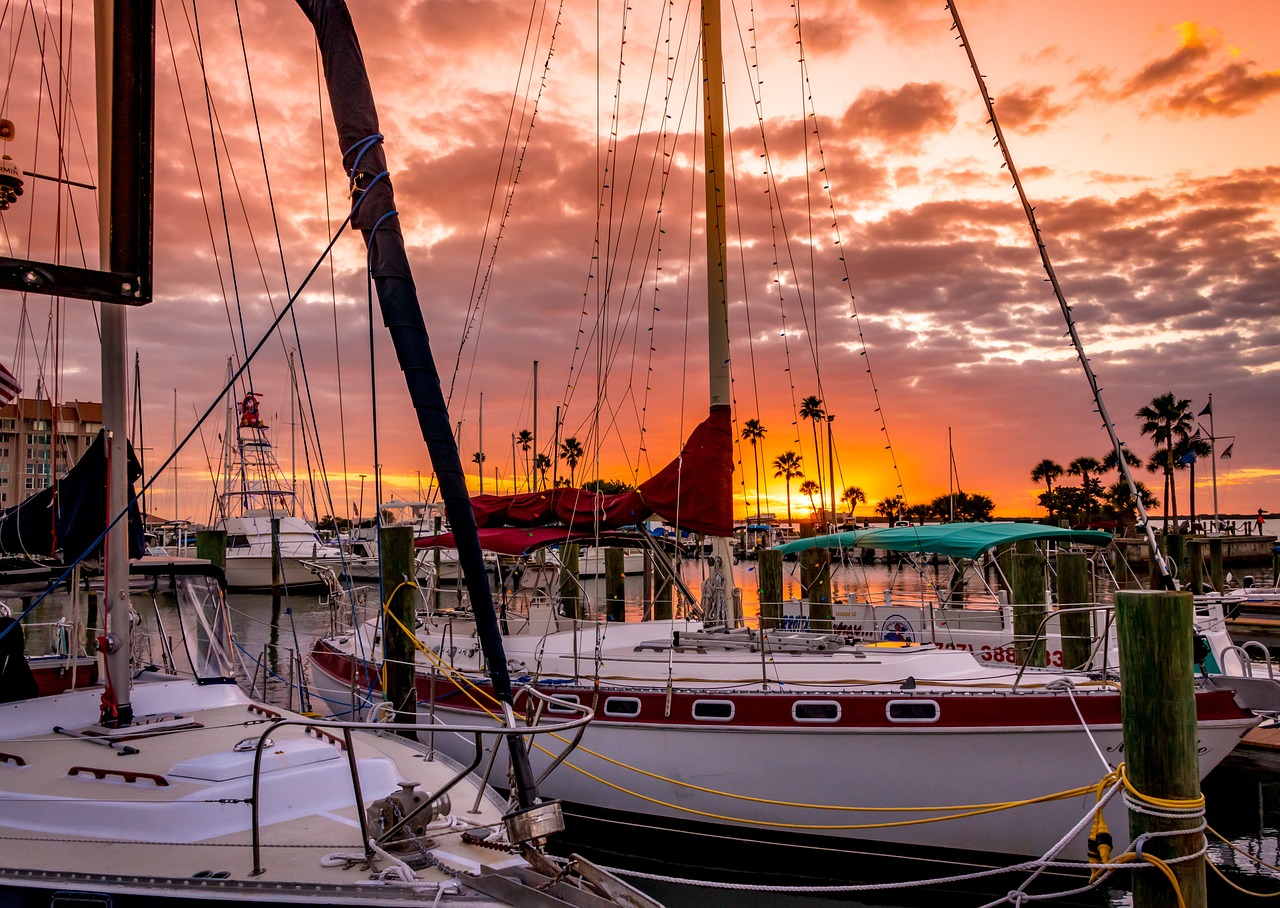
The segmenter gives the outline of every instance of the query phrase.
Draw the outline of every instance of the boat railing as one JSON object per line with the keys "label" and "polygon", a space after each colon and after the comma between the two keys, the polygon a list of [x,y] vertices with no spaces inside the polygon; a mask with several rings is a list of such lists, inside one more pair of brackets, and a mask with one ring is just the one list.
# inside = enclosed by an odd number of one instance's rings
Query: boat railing
{"label": "boat railing", "polygon": [[[1266,667],[1266,676],[1268,680],[1277,681],[1275,668],[1270,651],[1265,645],[1258,641],[1251,640],[1239,645],[1232,645],[1223,649],[1219,656],[1219,661],[1222,662],[1222,657],[1228,654],[1236,656],[1240,664],[1241,676],[1247,678],[1254,678],[1254,665],[1260,663]],[[1221,665],[1224,671],[1227,666]]]}
{"label": "boat railing", "polygon": [[[281,727],[300,726],[307,733],[327,740],[345,752],[364,853],[370,862],[377,856],[373,846],[383,847],[414,820],[475,772],[485,753],[484,739],[489,736],[505,740],[513,736],[561,735],[573,732],[572,744],[553,764],[552,769],[577,745],[587,724],[594,719],[594,711],[588,706],[555,698],[528,685],[522,685],[512,699],[518,703],[525,697],[538,704],[529,715],[540,719],[544,707],[554,700],[557,707],[577,715],[551,724],[516,725],[514,710],[504,709],[503,725],[449,725],[451,734],[474,736],[475,754],[472,760],[436,791],[425,794],[424,800],[372,840],[361,787],[353,731],[382,735],[426,732],[438,730],[434,722],[418,723],[325,720],[283,716],[267,710],[269,720],[255,744],[251,795],[252,877],[263,875],[261,830],[262,764],[264,751],[272,746],[269,735]],[[483,795],[484,778],[479,778],[477,804]],[[490,752],[496,754],[499,749],[495,743]]]}
{"label": "boat railing", "polygon": [[[1020,664],[1013,686],[1015,692],[1021,683],[1039,644],[1043,641],[1047,644],[1049,624],[1065,614],[1074,613],[1084,613],[1095,614],[1101,610],[1106,616],[1102,632],[1092,635],[1092,647],[1087,665],[1091,665],[1101,651],[1103,663],[1100,669],[1105,677],[1109,669],[1108,661],[1110,650],[1109,642],[1114,620],[1114,608],[1092,604],[1079,606],[1059,607],[1045,613],[1037,625],[1036,631],[1026,644],[1026,652]],[[1015,645],[1019,642],[1015,636]]]}

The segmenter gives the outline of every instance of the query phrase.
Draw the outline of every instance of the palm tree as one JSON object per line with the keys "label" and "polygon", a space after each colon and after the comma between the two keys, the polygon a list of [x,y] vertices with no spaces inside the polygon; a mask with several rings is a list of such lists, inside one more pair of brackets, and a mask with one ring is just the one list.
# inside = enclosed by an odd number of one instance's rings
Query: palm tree
{"label": "palm tree", "polygon": [[1195,533],[1196,517],[1195,492],[1195,465],[1198,458],[1210,456],[1213,450],[1209,442],[1203,438],[1197,430],[1193,435],[1180,437],[1172,452],[1174,470],[1189,468],[1189,518],[1191,531]]}
{"label": "palm tree", "polygon": [[787,523],[791,524],[790,481],[795,478],[802,476],[802,458],[793,451],[787,451],[773,460],[776,478],[784,478],[786,485]]}
{"label": "palm tree", "polygon": [[[1119,470],[1119,459],[1114,450],[1110,450],[1101,460],[1101,471]],[[1124,461],[1130,468],[1137,468],[1142,466],[1142,462],[1140,458],[1134,454],[1127,448],[1122,448]]]}
{"label": "palm tree", "polygon": [[1102,463],[1094,458],[1087,456],[1081,456],[1071,461],[1066,470],[1067,474],[1081,477],[1081,487],[1085,513],[1085,522],[1088,521],[1094,496],[1101,490],[1096,479],[1091,479],[1091,474],[1098,474],[1102,469]]}
{"label": "palm tree", "polygon": [[806,479],[800,486],[798,491],[802,494],[807,495],[809,498],[814,521],[817,519],[817,509],[813,498],[814,494],[820,491],[820,487],[818,483],[811,479]]}
{"label": "palm tree", "polygon": [[540,478],[539,487],[546,483],[547,473],[550,470],[552,463],[550,456],[544,453],[537,453],[533,459],[533,468]]}
{"label": "palm tree", "polygon": [[1171,391],[1152,399],[1151,404],[1141,407],[1135,415],[1141,420],[1140,431],[1142,435],[1150,435],[1157,447],[1164,446],[1164,454],[1159,463],[1164,472],[1165,484],[1165,493],[1163,529],[1168,534],[1169,517],[1171,504],[1175,525],[1177,520],[1176,488],[1174,478],[1174,460],[1172,452],[1174,442],[1177,437],[1190,435],[1193,419],[1189,399],[1177,399]]}
{"label": "palm tree", "polygon": [[516,435],[516,440],[524,454],[526,463],[526,475],[529,488],[529,491],[533,491],[533,479],[529,456],[534,437],[532,433],[529,429],[523,429]]}
{"label": "palm tree", "polygon": [[799,412],[800,417],[811,421],[814,444],[815,462],[819,479],[819,491],[821,488],[822,466],[816,431],[817,424],[826,418],[822,399],[815,395],[809,395],[802,400]]}
{"label": "palm tree", "polygon": [[852,521],[857,504],[861,503],[864,504],[868,501],[865,493],[860,487],[854,486],[850,486],[845,489],[841,499],[845,503],[849,506],[850,518]]}
{"label": "palm tree", "polygon": [[741,434],[741,438],[751,443],[753,454],[753,461],[755,468],[756,492],[756,516],[758,520],[760,516],[760,496],[761,492],[759,451],[757,449],[757,442],[762,442],[767,430],[757,418],[745,420]]}
{"label": "palm tree", "polygon": [[477,464],[479,480],[479,491],[482,495],[484,491],[484,475],[483,466],[486,456],[483,452],[475,452],[472,458],[472,462]]}
{"label": "palm tree", "polygon": [[1046,507],[1051,519],[1053,515],[1052,504],[1052,482],[1063,475],[1064,469],[1061,465],[1051,459],[1046,458],[1041,461],[1031,470],[1030,477],[1033,482],[1046,482]]}
{"label": "palm tree", "polygon": [[576,467],[584,454],[583,446],[576,438],[571,436],[561,443],[559,451],[559,457],[564,460],[570,469],[569,486],[573,486]]}
{"label": "palm tree", "polygon": [[901,493],[883,499],[875,506],[875,513],[886,518],[891,525],[905,509],[905,499]]}

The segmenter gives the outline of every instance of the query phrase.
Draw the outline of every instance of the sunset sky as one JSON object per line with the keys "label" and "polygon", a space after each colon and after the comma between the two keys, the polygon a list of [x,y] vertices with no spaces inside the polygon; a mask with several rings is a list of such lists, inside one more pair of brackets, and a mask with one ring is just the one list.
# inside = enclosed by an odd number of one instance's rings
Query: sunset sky
{"label": "sunset sky", "polygon": [[[730,303],[735,435],[751,417],[764,424],[763,461],[794,450],[818,479],[812,427],[797,416],[801,399],[816,393],[833,420],[837,487],[861,486],[870,504],[900,491],[913,503],[947,492],[949,430],[961,489],[991,495],[1001,516],[1040,515],[1030,469],[1043,458],[1103,457],[1109,446],[988,124],[981,97],[942,0],[723,0],[729,155]],[[538,360],[538,446],[550,449],[555,414],[589,452],[577,476],[642,481],[672,458],[707,406],[696,5],[637,0],[622,4],[359,0],[351,5],[376,94],[402,225],[466,465],[483,443],[487,492],[525,486],[525,462],[511,435],[534,424],[533,361]],[[1152,450],[1133,413],[1168,390],[1202,410],[1212,392],[1219,451],[1234,441],[1232,459],[1216,461],[1222,511],[1280,510],[1280,258],[1280,159],[1280,3],[958,0],[964,22],[1120,437],[1145,460]],[[184,436],[217,393],[230,356],[239,362],[316,261],[349,205],[308,23],[293,3],[239,0],[250,86],[233,4],[161,1],[157,35],[155,303],[129,313],[130,351],[139,351],[148,472],[171,450],[175,431]],[[293,452],[286,352],[300,349],[337,510],[375,502],[368,313],[360,238],[348,233],[302,295],[285,335],[266,344],[251,370],[286,473]],[[4,149],[27,170],[55,173],[55,124],[62,123],[70,177],[94,183],[90,32],[79,27],[68,42],[70,100],[49,99],[59,80],[39,74],[39,45],[57,46],[54,4],[33,16],[6,5],[0,35],[15,63],[0,115],[15,121],[19,137]],[[0,301],[0,357],[32,395],[39,380],[64,399],[101,397],[93,306],[4,293]],[[93,194],[29,182],[26,196],[2,217],[6,254],[96,259]],[[382,322],[375,312],[376,408],[385,497],[414,495],[431,471]],[[220,416],[183,453],[176,511],[171,477],[159,479],[149,511],[207,520]],[[743,445],[735,485],[739,516],[756,509],[753,450]],[[761,507],[785,513],[784,485],[765,466]],[[1197,465],[1197,510],[1211,510],[1208,462]],[[193,36],[198,26],[215,123],[211,129]],[[792,483],[792,511],[809,511]]]}

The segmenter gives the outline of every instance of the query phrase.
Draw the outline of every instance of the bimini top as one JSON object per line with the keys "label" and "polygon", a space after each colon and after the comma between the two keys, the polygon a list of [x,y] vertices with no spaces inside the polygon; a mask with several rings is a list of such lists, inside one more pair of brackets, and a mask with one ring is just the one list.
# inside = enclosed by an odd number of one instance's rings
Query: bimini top
{"label": "bimini top", "polygon": [[991,548],[1027,539],[1042,539],[1104,546],[1112,541],[1112,534],[1094,530],[1075,530],[1030,523],[994,522],[990,523],[958,523],[856,530],[795,540],[775,547],[776,552],[793,553],[813,548],[866,548],[900,552],[915,552],[973,559]]}

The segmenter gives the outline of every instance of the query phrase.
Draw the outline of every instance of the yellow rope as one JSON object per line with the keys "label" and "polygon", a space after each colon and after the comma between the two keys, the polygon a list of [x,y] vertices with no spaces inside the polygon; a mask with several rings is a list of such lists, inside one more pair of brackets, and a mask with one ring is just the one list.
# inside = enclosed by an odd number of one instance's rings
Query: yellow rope
{"label": "yellow rope", "polygon": [[[1245,889],[1228,878],[1217,864],[1210,860],[1208,865],[1220,879],[1230,887],[1243,894],[1258,898],[1273,898],[1280,897],[1280,891],[1269,893],[1260,893]],[[1207,830],[1233,850],[1245,857],[1255,864],[1273,871],[1280,872],[1280,868],[1261,860],[1255,856],[1250,854],[1226,838],[1211,827],[1207,827]]]}
{"label": "yellow rope", "polygon": [[[821,805],[761,798],[722,791],[672,779],[608,757],[580,744],[577,749],[617,767],[685,789],[746,802],[800,809],[816,809],[862,813],[912,813],[942,811],[953,812],[942,816],[873,824],[821,825],[784,823],[735,817],[703,811],[644,795],[609,781],[567,760],[565,765],[607,787],[641,800],[678,811],[713,819],[779,828],[834,830],[854,830],[916,825],[977,816],[1037,804],[1078,797],[1098,790],[1105,782],[1021,800],[980,804],[927,807],[868,807],[837,805]],[[412,640],[416,648],[441,668],[467,698],[491,718],[498,719],[497,715],[469,692],[473,690],[495,703],[494,698],[424,644],[396,615],[386,608],[386,613]],[[552,756],[548,750],[535,742],[533,746],[546,755]],[[557,733],[552,736],[566,744],[570,743]]]}
{"label": "yellow rope", "polygon": [[1113,863],[1127,863],[1141,859],[1158,868],[1165,876],[1169,880],[1180,908],[1186,908],[1186,904],[1175,876],[1169,865],[1164,861],[1154,856],[1144,853],[1140,856],[1135,852],[1127,852],[1114,859]]}

